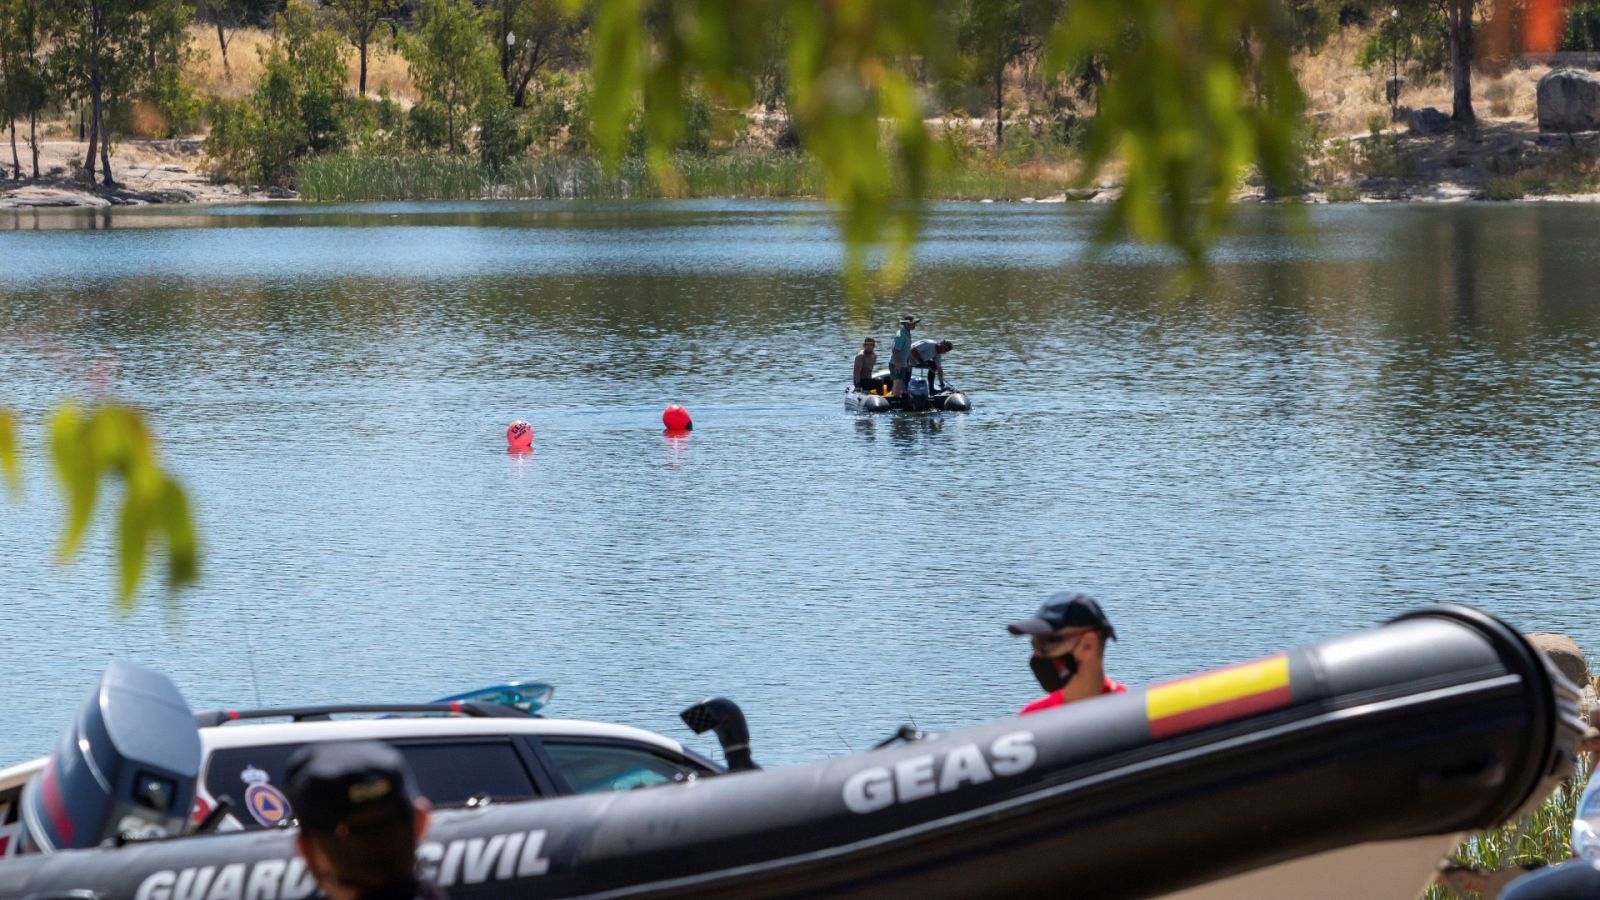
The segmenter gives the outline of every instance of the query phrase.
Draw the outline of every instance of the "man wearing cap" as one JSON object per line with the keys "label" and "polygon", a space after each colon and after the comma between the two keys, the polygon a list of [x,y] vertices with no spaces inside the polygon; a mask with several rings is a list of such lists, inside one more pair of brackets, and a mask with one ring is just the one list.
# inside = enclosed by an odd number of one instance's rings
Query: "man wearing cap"
{"label": "man wearing cap", "polygon": [[900,397],[904,395],[906,382],[909,376],[909,359],[912,343],[912,329],[920,322],[916,317],[909,315],[902,318],[892,348],[890,364],[891,374],[891,396]]}
{"label": "man wearing cap", "polygon": [[296,751],[287,765],[287,794],[299,822],[298,850],[328,900],[442,900],[443,896],[435,887],[417,879],[415,859],[416,847],[428,825],[428,802],[416,795],[411,774],[400,754],[388,745],[371,741],[310,744]]}
{"label": "man wearing cap", "polygon": [[1019,714],[1025,715],[1105,694],[1126,692],[1126,687],[1105,675],[1103,657],[1106,640],[1116,638],[1115,631],[1097,601],[1083,593],[1057,592],[1049,596],[1035,615],[1009,624],[1007,628],[1013,635],[1029,635],[1032,646],[1031,670],[1047,694],[1025,706]]}

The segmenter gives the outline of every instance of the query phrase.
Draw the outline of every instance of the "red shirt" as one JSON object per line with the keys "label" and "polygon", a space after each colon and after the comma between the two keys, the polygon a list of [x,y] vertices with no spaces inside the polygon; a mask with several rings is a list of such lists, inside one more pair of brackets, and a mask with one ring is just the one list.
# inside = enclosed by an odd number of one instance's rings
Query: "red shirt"
{"label": "red shirt", "polygon": [[[1028,704],[1020,711],[1019,715],[1025,715],[1064,705],[1063,690],[1057,690]],[[1106,694],[1127,692],[1126,686],[1105,676],[1101,693]]]}

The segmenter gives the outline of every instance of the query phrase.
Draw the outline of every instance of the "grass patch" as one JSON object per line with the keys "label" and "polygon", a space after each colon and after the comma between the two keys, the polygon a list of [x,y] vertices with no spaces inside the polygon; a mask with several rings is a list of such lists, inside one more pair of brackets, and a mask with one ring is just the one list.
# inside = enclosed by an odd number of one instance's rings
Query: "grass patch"
{"label": "grass patch", "polygon": [[1492,178],[1486,182],[1482,192],[1482,199],[1499,202],[1519,200],[1525,196],[1526,190],[1523,178],[1518,175]]}
{"label": "grass patch", "polygon": [[[706,155],[675,155],[667,178],[658,181],[642,160],[626,159],[610,171],[590,157],[547,155],[524,159],[495,171],[472,158],[429,155],[382,156],[339,154],[312,158],[299,166],[295,186],[305,200],[331,202],[382,200],[543,199],[636,199],[724,197],[813,198],[824,195],[821,168],[813,161],[797,153]],[[962,200],[1043,197],[1065,191],[1068,179],[1038,165],[1012,168],[970,168],[934,174],[928,186],[929,198]]]}
{"label": "grass patch", "polygon": [[1338,183],[1330,185],[1325,189],[1325,197],[1329,203],[1342,203],[1359,202],[1361,195],[1359,189],[1353,184]]}

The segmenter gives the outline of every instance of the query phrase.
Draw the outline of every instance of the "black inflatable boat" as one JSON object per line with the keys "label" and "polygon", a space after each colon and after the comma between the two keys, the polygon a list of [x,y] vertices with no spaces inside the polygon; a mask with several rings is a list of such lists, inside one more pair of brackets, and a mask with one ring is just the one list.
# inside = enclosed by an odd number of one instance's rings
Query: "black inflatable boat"
{"label": "black inflatable boat", "polygon": [[[421,866],[457,898],[652,897],[948,897],[1050,894],[1078,897],[1130,897],[1185,891],[1184,896],[1392,896],[1361,887],[1375,866],[1399,867],[1413,898],[1456,833],[1502,823],[1545,796],[1570,770],[1581,730],[1575,691],[1513,629],[1482,613],[1454,606],[1405,615],[1384,626],[1227,668],[1021,718],[1008,718],[910,743],[788,769],[739,772],[641,791],[569,797],[441,813],[418,855]],[[294,855],[292,832],[277,830],[234,835],[194,836],[19,857],[0,863],[0,897],[287,899],[306,896],[312,885]],[[146,760],[174,780],[193,765],[191,744],[175,738],[171,764]],[[119,811],[152,799],[136,777],[128,788],[147,795],[114,801]],[[182,784],[159,796],[182,808]],[[23,803],[51,803],[47,791],[33,791]]]}

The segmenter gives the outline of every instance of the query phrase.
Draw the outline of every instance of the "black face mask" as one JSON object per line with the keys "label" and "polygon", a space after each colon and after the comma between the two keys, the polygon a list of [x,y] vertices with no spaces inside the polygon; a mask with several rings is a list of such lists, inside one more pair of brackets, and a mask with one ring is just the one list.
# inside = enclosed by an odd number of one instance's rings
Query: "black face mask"
{"label": "black face mask", "polygon": [[1060,690],[1066,686],[1079,671],[1079,664],[1073,651],[1063,656],[1049,657],[1033,656],[1030,661],[1030,667],[1039,684],[1048,693]]}

